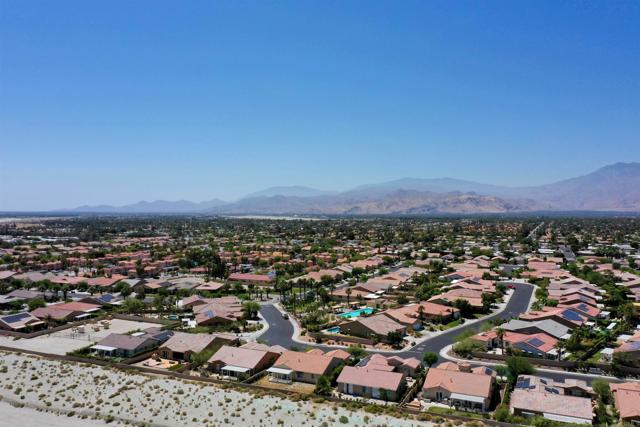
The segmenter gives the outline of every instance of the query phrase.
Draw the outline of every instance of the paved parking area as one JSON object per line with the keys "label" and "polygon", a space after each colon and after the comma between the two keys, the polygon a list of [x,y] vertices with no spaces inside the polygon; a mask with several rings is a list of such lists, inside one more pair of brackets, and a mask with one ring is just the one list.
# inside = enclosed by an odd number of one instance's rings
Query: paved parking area
{"label": "paved parking area", "polygon": [[[72,328],[67,329],[53,333],[29,339],[16,339],[12,337],[0,335],[0,345],[9,347],[60,355],[64,355],[72,351],[91,345],[112,333],[125,333],[141,329],[140,330],[160,325],[147,322],[140,322],[118,319],[109,320],[109,328],[105,329],[100,322],[96,323],[86,324],[84,329],[85,333],[74,333]],[[93,329],[95,325],[97,330]]]}

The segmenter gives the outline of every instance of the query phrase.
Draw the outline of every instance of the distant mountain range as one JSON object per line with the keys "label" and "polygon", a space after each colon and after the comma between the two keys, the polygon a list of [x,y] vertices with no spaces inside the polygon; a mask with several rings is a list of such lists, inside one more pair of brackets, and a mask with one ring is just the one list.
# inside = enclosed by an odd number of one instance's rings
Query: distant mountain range
{"label": "distant mountain range", "polygon": [[182,213],[205,214],[260,214],[279,215],[292,214],[315,215],[418,215],[440,214],[509,213],[539,211],[597,211],[640,212],[640,163],[617,163],[599,169],[586,175],[540,186],[514,187],[492,185],[450,178],[423,179],[417,178],[407,178],[386,182],[361,186],[344,192],[325,191],[301,186],[275,187],[252,193],[235,202],[226,202],[216,199],[199,203],[184,200],[172,202],[168,201],[143,202],[119,207],[109,206],[84,206],[65,211],[80,213]]}
{"label": "distant mountain range", "polygon": [[142,201],[132,204],[121,206],[102,205],[96,206],[81,206],[73,209],[61,210],[62,211],[85,213],[191,213],[203,211],[227,204],[227,202],[217,199],[198,203],[185,200],[173,201],[169,201],[159,200],[150,202]]}

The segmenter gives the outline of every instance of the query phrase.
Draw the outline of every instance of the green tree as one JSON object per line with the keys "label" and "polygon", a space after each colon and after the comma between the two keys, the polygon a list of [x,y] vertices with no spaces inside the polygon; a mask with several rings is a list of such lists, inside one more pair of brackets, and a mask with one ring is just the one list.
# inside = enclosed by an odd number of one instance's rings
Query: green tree
{"label": "green tree", "polygon": [[470,303],[465,299],[456,299],[452,304],[456,309],[457,307],[460,311],[461,316],[465,317],[469,317],[472,313],[473,309]]}
{"label": "green tree", "polygon": [[331,384],[329,378],[325,375],[321,375],[318,379],[316,383],[316,386],[314,390],[314,393],[321,395],[331,395],[332,387],[331,389]]}
{"label": "green tree", "polygon": [[535,373],[535,370],[531,363],[524,358],[519,356],[511,356],[506,359],[506,363],[509,373],[508,378],[510,384],[514,385],[519,375],[530,375]]}
{"label": "green tree", "polygon": [[387,342],[393,346],[399,346],[403,341],[403,336],[402,332],[398,331],[389,331],[387,335]]}
{"label": "green tree", "polygon": [[41,307],[45,307],[45,301],[41,298],[31,299],[27,304],[30,312],[36,309]]}
{"label": "green tree", "polygon": [[508,420],[510,416],[510,411],[508,406],[502,405],[497,408],[496,409],[494,413],[494,419],[498,421],[504,422],[508,421]]}
{"label": "green tree", "polygon": [[610,403],[611,399],[611,394],[610,387],[608,382],[602,379],[595,379],[591,385],[594,391],[597,395],[600,400],[606,404]]}
{"label": "green tree", "polygon": [[432,352],[427,352],[423,354],[423,358],[422,359],[425,365],[429,368],[435,363],[436,363],[438,359],[438,355],[436,353]]}
{"label": "green tree", "polygon": [[130,297],[125,299],[120,307],[123,312],[128,313],[138,313],[142,312],[145,308],[145,304],[141,301],[135,298]]}
{"label": "green tree", "polygon": [[260,309],[260,305],[256,302],[248,301],[250,302],[245,302],[243,305],[243,309],[244,315],[246,319],[255,319]]}
{"label": "green tree", "polygon": [[195,369],[206,364],[211,357],[218,349],[206,349],[192,355],[191,358],[190,364],[191,369]]}

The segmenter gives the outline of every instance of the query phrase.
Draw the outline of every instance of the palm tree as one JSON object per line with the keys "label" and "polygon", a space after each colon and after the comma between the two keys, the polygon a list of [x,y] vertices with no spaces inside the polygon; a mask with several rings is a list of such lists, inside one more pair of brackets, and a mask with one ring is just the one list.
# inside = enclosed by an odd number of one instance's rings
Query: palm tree
{"label": "palm tree", "polygon": [[347,298],[347,305],[350,306],[350,296],[352,292],[351,288],[347,288],[345,292],[346,292]]}
{"label": "palm tree", "polygon": [[505,355],[504,354],[504,343],[505,329],[501,327],[499,327],[495,329],[496,335],[499,340],[501,348],[501,354]]}
{"label": "palm tree", "polygon": [[556,344],[556,346],[555,346],[558,351],[558,359],[559,361],[562,360],[562,353],[565,347],[565,345],[564,341],[560,341],[560,339]]}

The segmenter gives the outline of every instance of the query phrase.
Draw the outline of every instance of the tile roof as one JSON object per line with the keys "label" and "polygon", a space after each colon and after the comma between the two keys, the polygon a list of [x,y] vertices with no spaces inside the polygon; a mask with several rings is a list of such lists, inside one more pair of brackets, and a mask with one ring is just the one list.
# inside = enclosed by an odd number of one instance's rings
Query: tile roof
{"label": "tile roof", "polygon": [[619,413],[621,418],[625,419],[632,418],[640,418],[640,383],[634,382],[626,382],[617,384],[613,383],[609,385],[614,398],[615,406]]}
{"label": "tile roof", "polygon": [[331,363],[333,362],[334,358],[323,354],[309,353],[290,351],[286,351],[280,356],[274,364],[275,367],[285,367],[294,371],[319,375],[325,374]]}
{"label": "tile roof", "polygon": [[442,388],[452,393],[459,393],[486,398],[490,398],[493,381],[493,376],[480,373],[465,372],[447,369],[441,369],[439,364],[439,366],[428,370],[423,389],[438,388]]}
{"label": "tile roof", "polygon": [[518,408],[527,411],[532,411],[540,413],[550,414],[587,420],[591,420],[593,417],[592,403],[590,398],[535,391],[526,389],[519,388],[512,391],[510,403],[511,408]]}
{"label": "tile roof", "polygon": [[223,346],[207,361],[210,363],[220,362],[226,365],[231,365],[251,369],[255,369],[267,354],[267,352],[265,351],[239,347]]}
{"label": "tile roof", "polygon": [[404,381],[404,374],[396,372],[386,372],[365,367],[359,367],[345,366],[341,372],[337,379],[337,383],[351,384],[366,387],[378,388],[393,391],[397,391]]}

